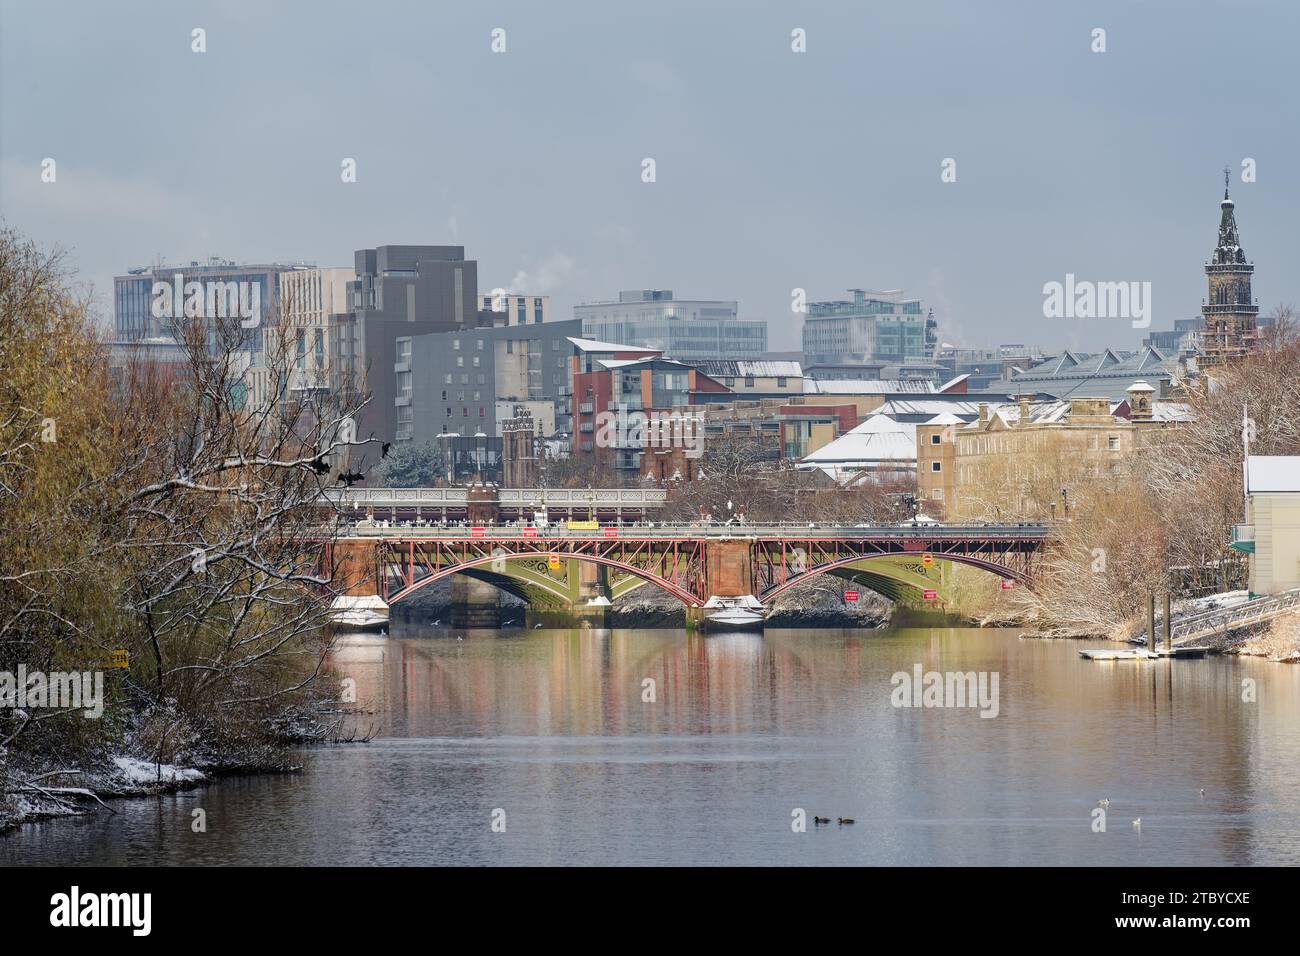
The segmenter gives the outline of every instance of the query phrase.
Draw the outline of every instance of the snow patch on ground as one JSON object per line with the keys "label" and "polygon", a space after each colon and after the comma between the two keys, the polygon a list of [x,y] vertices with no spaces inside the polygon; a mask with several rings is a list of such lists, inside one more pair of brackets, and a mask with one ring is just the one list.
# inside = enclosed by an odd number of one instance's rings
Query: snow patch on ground
{"label": "snow patch on ground", "polygon": [[170,785],[197,782],[207,779],[201,771],[191,768],[184,768],[169,764],[157,764],[127,756],[114,757],[114,762],[126,782],[133,786],[147,786],[161,783]]}

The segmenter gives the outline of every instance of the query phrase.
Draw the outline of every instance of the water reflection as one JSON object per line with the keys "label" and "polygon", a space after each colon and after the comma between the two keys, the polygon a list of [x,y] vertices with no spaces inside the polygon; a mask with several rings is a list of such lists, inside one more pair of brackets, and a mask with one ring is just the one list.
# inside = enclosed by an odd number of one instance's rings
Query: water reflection
{"label": "water reflection", "polygon": [[[1296,732],[1300,668],[1239,659],[1102,663],[1081,660],[1075,642],[1019,641],[1014,633],[985,630],[777,631],[696,636],[669,630],[458,632],[410,627],[389,638],[354,636],[339,645],[330,666],[357,683],[356,729],[377,734],[369,744],[308,751],[302,775],[223,782],[192,797],[120,802],[118,817],[31,826],[0,842],[0,861],[325,863],[1156,864],[1300,863],[1300,744]],[[999,673],[998,717],[986,720],[977,709],[891,707],[892,674],[924,670]],[[799,809],[812,815],[854,817],[858,825],[796,833],[790,824]],[[209,811],[210,833],[189,835],[189,812],[196,800]],[[1106,833],[1093,833],[1091,811],[1108,797]],[[498,807],[507,813],[507,832],[492,833],[489,814]],[[1242,701],[1245,678],[1258,681],[1258,703]]]}

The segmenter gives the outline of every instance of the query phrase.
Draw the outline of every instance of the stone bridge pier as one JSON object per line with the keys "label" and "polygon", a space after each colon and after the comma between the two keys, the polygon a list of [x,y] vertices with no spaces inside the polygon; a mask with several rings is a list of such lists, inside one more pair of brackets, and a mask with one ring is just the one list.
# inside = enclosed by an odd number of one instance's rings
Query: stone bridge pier
{"label": "stone bridge pier", "polygon": [[[756,589],[751,541],[723,539],[706,541],[704,545],[704,580],[710,601],[714,598],[725,599],[753,596]],[[698,626],[716,609],[709,607],[688,607],[686,609],[686,623],[688,628]]]}

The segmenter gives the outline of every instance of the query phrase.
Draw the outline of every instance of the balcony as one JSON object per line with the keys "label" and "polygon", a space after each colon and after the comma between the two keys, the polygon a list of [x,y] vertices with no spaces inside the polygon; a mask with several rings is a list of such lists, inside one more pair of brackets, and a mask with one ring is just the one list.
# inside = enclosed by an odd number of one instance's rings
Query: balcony
{"label": "balcony", "polygon": [[1240,552],[1255,553],[1255,526],[1242,524],[1233,526],[1232,533],[1231,548]]}

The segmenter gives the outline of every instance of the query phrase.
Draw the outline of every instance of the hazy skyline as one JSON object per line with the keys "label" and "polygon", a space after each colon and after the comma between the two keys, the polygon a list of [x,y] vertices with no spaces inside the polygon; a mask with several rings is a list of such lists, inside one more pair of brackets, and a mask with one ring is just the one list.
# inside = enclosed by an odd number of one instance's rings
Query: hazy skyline
{"label": "hazy skyline", "polygon": [[[460,244],[479,264],[480,292],[503,285],[551,295],[554,318],[571,318],[574,303],[615,297],[620,288],[673,288],[681,297],[739,299],[741,318],[767,319],[771,350],[798,349],[800,319],[789,307],[796,287],[814,301],[842,297],[847,288],[905,289],[936,311],[942,341],[981,346],[1013,341],[1048,347],[1135,347],[1145,333],[1124,320],[1045,320],[1042,285],[1066,278],[1151,282],[1154,330],[1197,315],[1206,288],[1202,267],[1215,242],[1225,163],[1262,313],[1300,298],[1295,224],[1300,218],[1294,159],[1300,128],[1290,56],[1300,8],[1287,2],[1041,4],[851,3],[330,3],[0,3],[0,216],[41,243],[62,245],[108,319],[112,277],[157,258],[302,261],[351,266],[354,249],[386,244]],[[206,30],[207,53],[191,52],[191,29]],[[340,182],[343,159],[357,160],[357,182]],[[1241,182],[1241,161],[1256,160],[1258,182]],[[806,30],[807,53],[791,52],[793,29]],[[941,162],[956,159],[957,182],[941,182]],[[1106,29],[1106,53],[1090,51],[1095,27]],[[57,161],[57,182],[41,182],[44,158]],[[655,159],[657,182],[642,182],[643,158]],[[491,51],[493,29],[505,29],[506,53]]]}

